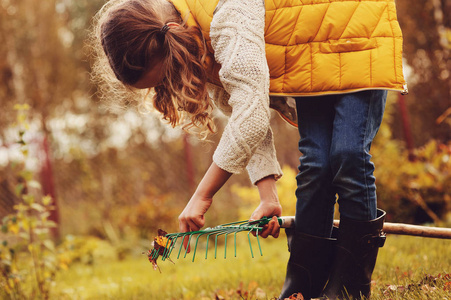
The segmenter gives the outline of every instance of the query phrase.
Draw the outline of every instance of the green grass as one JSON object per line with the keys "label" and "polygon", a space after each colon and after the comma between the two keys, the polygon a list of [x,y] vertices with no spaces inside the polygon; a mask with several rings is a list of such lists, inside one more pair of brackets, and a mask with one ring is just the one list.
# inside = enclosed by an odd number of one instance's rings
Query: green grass
{"label": "green grass", "polygon": [[[131,255],[121,262],[115,259],[99,259],[92,265],[73,264],[69,270],[61,273],[57,280],[53,293],[55,299],[219,299],[269,299],[278,296],[285,276],[285,269],[288,256],[285,236],[278,239],[268,239],[262,242],[263,257],[259,255],[257,244],[253,244],[255,258],[251,258],[245,236],[240,237],[237,257],[233,257],[233,250],[231,244],[228,248],[227,258],[213,258],[214,250],[208,250],[209,258],[204,260],[205,248],[200,247],[194,263],[188,258],[178,260],[173,256],[175,265],[168,261],[159,262],[161,273],[153,270],[145,255]],[[381,249],[373,276],[373,299],[451,299],[451,279],[440,278],[439,274],[451,274],[451,240],[442,240],[411,237],[389,236],[385,247]],[[219,245],[218,250],[223,256],[224,247]],[[448,289],[444,286],[448,283]]]}

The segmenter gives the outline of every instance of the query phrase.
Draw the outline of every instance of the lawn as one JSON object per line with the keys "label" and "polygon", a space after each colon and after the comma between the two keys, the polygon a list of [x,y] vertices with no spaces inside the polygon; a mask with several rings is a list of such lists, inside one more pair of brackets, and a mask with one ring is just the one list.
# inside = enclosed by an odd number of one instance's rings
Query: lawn
{"label": "lawn", "polygon": [[[286,263],[288,256],[285,237],[262,241],[263,256],[260,256],[257,245],[253,239],[254,259],[252,257],[244,234],[238,241],[237,257],[234,257],[233,247],[230,243],[227,250],[227,259],[223,257],[224,246],[218,246],[218,258],[214,259],[214,251],[211,247],[208,253],[209,257],[205,260],[205,247],[200,246],[195,261],[192,263],[190,254],[185,258],[176,259],[173,253],[174,264],[168,261],[159,262],[161,273],[157,270],[153,270],[145,255],[139,254],[144,249],[137,249],[123,260],[117,260],[113,256],[96,259],[92,264],[75,264],[58,276],[53,295],[55,299],[217,299],[272,299],[279,294],[284,279]],[[451,299],[451,240],[443,240],[392,235],[388,237],[386,245],[381,250],[373,277],[373,299]]]}

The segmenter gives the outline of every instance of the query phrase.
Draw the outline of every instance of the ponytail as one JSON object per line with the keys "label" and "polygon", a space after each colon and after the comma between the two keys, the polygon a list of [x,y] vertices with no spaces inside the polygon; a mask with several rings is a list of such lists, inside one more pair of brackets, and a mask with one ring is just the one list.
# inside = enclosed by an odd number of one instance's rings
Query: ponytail
{"label": "ponytail", "polygon": [[190,123],[184,126],[185,129],[206,127],[210,132],[214,132],[214,126],[210,116],[211,109],[212,109],[206,86],[207,78],[204,64],[206,52],[201,31],[196,27],[192,27],[186,28],[182,26],[172,27],[165,35],[165,46],[168,50],[168,54],[165,61],[166,69],[165,77],[162,86],[155,87],[154,106],[158,111],[162,112],[164,117],[170,122],[172,126],[176,126],[180,121],[181,112],[187,113],[190,118]]}
{"label": "ponytail", "polygon": [[[153,105],[173,127],[184,124],[183,129],[188,130],[194,127],[204,133],[216,131],[211,116],[212,105],[206,88],[207,78],[205,64],[206,48],[202,33],[198,27],[186,27],[180,14],[172,3],[166,0],[130,0],[126,1],[115,1],[117,4],[99,12],[96,39],[101,42],[101,51],[96,51],[98,56],[106,56],[108,63],[116,78],[132,93],[132,86],[149,70],[158,62],[163,61],[164,69],[164,76],[161,84],[154,88]],[[182,25],[167,27],[172,22]],[[147,97],[142,97],[141,104],[146,101]],[[108,86],[118,86],[112,84]]]}

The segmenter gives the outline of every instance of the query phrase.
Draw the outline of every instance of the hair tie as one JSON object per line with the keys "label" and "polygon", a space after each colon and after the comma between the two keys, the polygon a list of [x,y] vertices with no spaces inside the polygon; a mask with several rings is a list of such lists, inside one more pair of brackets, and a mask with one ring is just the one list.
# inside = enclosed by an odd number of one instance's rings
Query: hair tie
{"label": "hair tie", "polygon": [[166,34],[166,33],[170,28],[166,23],[160,30],[160,31],[162,34]]}

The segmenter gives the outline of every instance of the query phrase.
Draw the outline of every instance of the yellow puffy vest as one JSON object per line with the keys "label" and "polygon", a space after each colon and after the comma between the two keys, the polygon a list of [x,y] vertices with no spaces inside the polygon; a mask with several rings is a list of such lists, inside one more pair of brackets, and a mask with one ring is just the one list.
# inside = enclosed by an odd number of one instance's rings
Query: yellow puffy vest
{"label": "yellow puffy vest", "polygon": [[[270,95],[304,96],[351,92],[368,89],[386,89],[407,91],[402,68],[402,34],[397,20],[395,0],[266,0],[265,38],[267,59],[270,72]],[[213,82],[218,82],[217,73],[220,67],[213,59],[209,36],[210,26],[218,0],[171,0],[184,17],[189,14],[188,25],[196,25],[201,28],[211,52],[210,59],[212,63],[209,71]]]}

